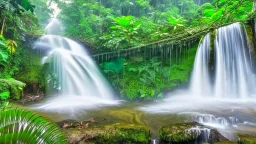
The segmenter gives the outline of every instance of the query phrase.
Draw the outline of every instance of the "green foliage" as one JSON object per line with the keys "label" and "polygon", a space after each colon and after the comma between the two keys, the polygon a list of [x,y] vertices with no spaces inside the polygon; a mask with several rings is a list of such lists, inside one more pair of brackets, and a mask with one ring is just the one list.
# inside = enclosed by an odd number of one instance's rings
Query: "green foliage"
{"label": "green foliage", "polygon": [[201,6],[199,10],[203,14],[200,21],[204,23],[210,23],[216,21],[219,23],[224,23],[232,21],[241,20],[245,19],[249,13],[250,14],[252,11],[252,7],[253,3],[249,0],[242,1],[238,0],[227,1],[225,0],[216,0],[211,4],[207,3]]}
{"label": "green foliage", "polygon": [[33,144],[42,143],[50,143],[63,144],[67,142],[57,127],[57,126],[51,123],[47,120],[42,117],[39,116],[32,112],[25,110],[17,108],[13,108],[11,107],[0,111],[0,122],[1,120],[0,129],[0,143],[16,143],[16,142]]}
{"label": "green foliage", "polygon": [[[9,94],[10,98],[15,99],[20,99],[22,97],[23,93],[23,88],[24,88],[26,84],[16,80],[12,79],[6,80],[8,79],[0,79],[0,93],[4,95],[6,96],[2,96],[6,98],[8,96],[4,94],[6,94],[10,93]],[[1,100],[5,100],[7,99],[3,99]]]}
{"label": "green foliage", "polygon": [[5,65],[8,59],[9,55],[7,48],[7,46],[4,42],[0,40],[0,66],[3,65],[1,66]]}
{"label": "green foliage", "polygon": [[34,10],[34,8],[35,6],[31,4],[29,0],[1,0],[0,3],[0,8],[1,8],[13,11],[17,13],[20,13],[25,10],[33,12]]}
{"label": "green foliage", "polygon": [[[196,51],[196,47],[189,50],[189,58],[185,59],[178,65],[174,63],[172,66],[162,64],[162,61],[158,57],[154,57],[147,60],[140,56],[134,56],[127,60],[123,64],[123,70],[119,72],[112,70],[107,70],[103,63],[103,67],[113,85],[116,89],[120,91],[122,97],[126,99],[133,100],[151,100],[155,98],[161,98],[164,96],[163,91],[166,90],[171,90],[179,85],[188,81],[190,71],[191,71],[193,66],[194,58]],[[114,62],[107,62],[109,68],[115,68]]]}
{"label": "green foliage", "polygon": [[34,6],[30,4],[31,3],[27,0],[7,0],[3,2],[0,0],[0,7],[2,7],[0,15],[1,33],[1,35],[5,36],[7,39],[11,39],[16,41],[20,40],[24,40],[24,36],[23,33],[25,32],[31,34],[38,31],[39,28],[38,21],[33,13]]}
{"label": "green foliage", "polygon": [[5,92],[0,93],[0,101],[7,101],[10,96],[10,92],[9,91],[5,91]]}
{"label": "green foliage", "polygon": [[238,144],[256,144],[256,137],[254,136],[243,134],[238,134],[238,139],[239,137]]}
{"label": "green foliage", "polygon": [[128,46],[131,46],[137,43],[139,39],[138,40],[139,34],[140,24],[136,22],[135,18],[132,16],[121,16],[123,17],[118,17],[114,18],[114,23],[115,25],[110,26],[110,33],[100,38],[104,41],[106,41],[107,42],[102,45],[105,46],[105,47],[113,50],[120,49],[121,49]]}
{"label": "green foliage", "polygon": [[212,23],[213,22],[218,24],[245,19],[251,12],[252,6],[252,2],[249,0],[242,1],[238,0],[226,1],[228,0],[205,0],[206,3],[197,4],[192,0],[177,0],[173,1],[163,0],[159,1],[153,0],[152,1],[146,0],[128,0],[120,1],[116,0],[102,1],[97,2],[92,0],[85,1],[81,0],[72,1],[71,3],[67,4],[58,0],[54,0],[62,10],[59,16],[60,20],[64,23],[65,29],[65,35],[76,38],[80,40],[88,42],[94,45],[97,51],[105,51],[125,49],[130,47],[139,45],[154,40],[163,39],[182,31],[186,32],[185,28],[199,26]]}
{"label": "green foliage", "polygon": [[17,44],[14,40],[7,40],[7,43],[6,44],[10,54],[12,55],[13,54],[16,52]]}
{"label": "green foliage", "polygon": [[[30,50],[31,49],[24,46],[23,46],[24,47],[23,49],[19,49],[17,55],[17,59],[14,60],[18,63],[15,63],[16,66],[17,64],[18,70],[14,73],[13,77],[19,80],[24,82],[29,85],[35,84],[39,84],[40,89],[41,88],[44,88],[45,80],[43,75],[44,75],[43,71],[43,67],[41,63],[41,58],[37,53],[36,51]],[[22,57],[25,55],[26,55],[26,57]],[[26,61],[26,63],[22,62],[25,61]]]}
{"label": "green foliage", "polygon": [[109,71],[117,73],[121,72],[122,68],[123,70],[124,63],[124,59],[119,58],[115,59],[115,60],[111,62],[107,62],[103,63],[103,67],[104,71],[109,72],[111,72]]}

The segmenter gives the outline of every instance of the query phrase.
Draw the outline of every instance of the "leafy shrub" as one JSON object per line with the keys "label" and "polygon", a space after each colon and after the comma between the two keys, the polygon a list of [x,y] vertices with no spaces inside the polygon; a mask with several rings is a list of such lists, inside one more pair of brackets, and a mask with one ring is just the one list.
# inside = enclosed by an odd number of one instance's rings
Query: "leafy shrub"
{"label": "leafy shrub", "polygon": [[6,101],[10,96],[10,92],[9,91],[5,91],[5,92],[0,93],[0,101]]}
{"label": "leafy shrub", "polygon": [[4,79],[0,79],[0,91],[1,95],[3,92],[6,98],[7,96],[6,97],[8,91],[9,93],[10,98],[15,99],[19,99],[21,98],[23,93],[22,93],[24,86],[25,88],[25,83],[23,83],[19,81],[12,79],[8,80]]}

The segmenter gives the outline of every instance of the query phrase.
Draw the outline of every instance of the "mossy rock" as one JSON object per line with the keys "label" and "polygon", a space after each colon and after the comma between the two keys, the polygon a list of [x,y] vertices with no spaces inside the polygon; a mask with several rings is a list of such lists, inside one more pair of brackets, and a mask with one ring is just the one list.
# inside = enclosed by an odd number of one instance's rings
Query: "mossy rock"
{"label": "mossy rock", "polygon": [[162,143],[185,142],[191,141],[196,139],[198,136],[197,134],[192,132],[188,132],[188,130],[197,126],[197,123],[178,123],[180,124],[176,124],[165,126],[164,126],[161,128],[159,133],[160,139]]}
{"label": "mossy rock", "polygon": [[256,136],[247,135],[239,134],[238,133],[239,141],[238,139],[238,144],[256,144]]}
{"label": "mossy rock", "polygon": [[[181,144],[193,143],[201,143],[206,142],[212,144],[218,142],[224,141],[228,141],[228,139],[227,139],[220,134],[216,129],[209,127],[203,125],[195,122],[191,122],[193,123],[181,123],[165,126],[163,126],[160,130],[159,134],[161,143],[176,143]],[[205,135],[206,133],[209,137],[206,139],[205,140]],[[204,133],[201,132],[204,131]]]}
{"label": "mossy rock", "polygon": [[10,94],[10,98],[13,99],[17,100],[21,98],[22,98],[23,94],[23,89],[26,85],[25,83],[15,80],[9,79],[11,80],[4,79],[0,79],[0,93],[9,92]]}
{"label": "mossy rock", "polygon": [[93,128],[77,129],[78,128],[73,129],[69,129],[63,130],[68,139],[68,143],[75,144],[92,144],[90,143],[97,144],[103,144],[101,143],[108,144],[146,144],[150,143],[151,138],[150,135],[150,131],[149,129],[142,126],[134,125],[125,125],[115,124],[113,125],[109,125],[102,128],[96,128],[98,127]]}

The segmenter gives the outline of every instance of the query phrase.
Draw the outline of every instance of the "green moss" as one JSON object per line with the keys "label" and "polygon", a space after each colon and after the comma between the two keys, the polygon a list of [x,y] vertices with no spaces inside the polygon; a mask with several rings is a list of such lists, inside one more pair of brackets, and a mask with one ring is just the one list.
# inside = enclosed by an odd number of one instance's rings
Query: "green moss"
{"label": "green moss", "polygon": [[254,136],[239,134],[238,135],[239,139],[238,144],[256,144],[256,137]]}
{"label": "green moss", "polygon": [[165,126],[162,127],[159,132],[160,139],[163,143],[166,142],[186,142],[194,140],[199,136],[192,132],[186,132],[190,129],[196,127],[196,123],[183,123],[181,124],[176,124]]}
{"label": "green moss", "polygon": [[135,144],[133,143],[142,144],[147,144],[149,143],[151,139],[150,137],[150,133],[149,129],[146,128],[141,126],[131,125],[126,125],[114,124],[116,125],[112,125],[106,126],[102,128],[91,128],[79,130],[64,130],[67,132],[65,132],[68,138],[70,144],[71,143],[75,141],[78,142],[82,142],[100,144],[102,143],[107,144],[112,144],[116,143],[123,144]]}
{"label": "green moss", "polygon": [[251,26],[252,25],[246,24],[245,25],[245,29],[249,42],[250,47],[250,51],[253,53],[254,57],[255,59],[256,57],[256,51],[254,45],[254,43],[253,30]]}
{"label": "green moss", "polygon": [[9,92],[10,94],[10,96],[11,98],[16,100],[22,98],[23,92],[23,88],[25,87],[25,83],[15,80],[12,80],[0,79],[0,93]]}
{"label": "green moss", "polygon": [[210,33],[210,51],[213,51],[214,50],[214,46],[216,35],[216,29],[213,29]]}
{"label": "green moss", "polygon": [[189,57],[181,62],[181,64],[177,65],[173,65],[171,68],[170,74],[170,78],[171,82],[178,84],[185,82],[187,82],[189,77],[189,74],[193,67],[195,56],[197,50],[196,48],[197,46],[189,50]]}
{"label": "green moss", "polygon": [[110,133],[100,134],[100,135],[96,137],[94,141],[97,143],[110,143],[108,144],[115,143],[136,143],[145,143],[145,144],[149,143],[150,139],[150,137],[149,130],[144,128],[145,127],[131,125],[125,126],[118,125],[115,125],[106,127],[107,132],[108,131],[112,131]]}
{"label": "green moss", "polygon": [[25,71],[26,71],[25,73],[21,73],[16,77],[20,78],[18,79],[27,83],[38,83],[40,81],[42,68],[41,59],[42,58],[37,55],[33,53],[31,55],[30,53],[29,61],[27,63]]}

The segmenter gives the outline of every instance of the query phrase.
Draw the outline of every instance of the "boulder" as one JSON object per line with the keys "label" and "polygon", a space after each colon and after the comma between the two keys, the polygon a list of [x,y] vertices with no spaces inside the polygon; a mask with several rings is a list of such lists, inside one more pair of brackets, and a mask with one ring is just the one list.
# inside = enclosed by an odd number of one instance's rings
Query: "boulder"
{"label": "boulder", "polygon": [[194,122],[190,123],[180,123],[171,125],[163,126],[160,130],[159,134],[161,143],[176,143],[181,144],[197,143],[214,143],[222,141],[228,141],[228,139],[227,139],[220,134],[216,129],[208,127],[198,123]]}

